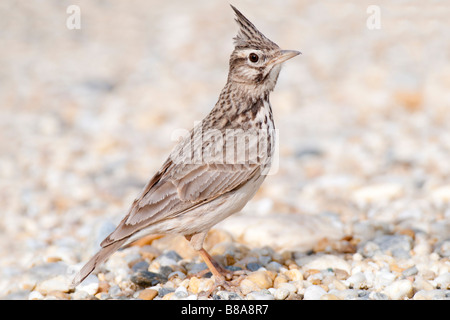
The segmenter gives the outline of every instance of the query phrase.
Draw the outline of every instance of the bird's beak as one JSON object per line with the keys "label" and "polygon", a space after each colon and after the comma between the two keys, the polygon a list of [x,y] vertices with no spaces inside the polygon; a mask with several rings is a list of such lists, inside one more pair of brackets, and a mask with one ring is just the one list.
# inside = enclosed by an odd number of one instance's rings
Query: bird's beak
{"label": "bird's beak", "polygon": [[281,50],[279,55],[276,56],[271,62],[271,64],[275,64],[274,65],[282,63],[300,54],[301,54],[301,52],[293,50]]}

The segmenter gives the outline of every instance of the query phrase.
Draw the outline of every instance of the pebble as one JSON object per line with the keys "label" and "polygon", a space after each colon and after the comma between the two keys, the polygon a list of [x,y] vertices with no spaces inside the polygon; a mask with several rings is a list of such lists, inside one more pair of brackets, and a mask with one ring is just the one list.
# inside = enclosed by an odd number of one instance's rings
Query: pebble
{"label": "pebble", "polygon": [[288,270],[284,273],[288,278],[290,281],[294,281],[303,280],[303,275],[299,269],[291,269],[293,270]]}
{"label": "pebble", "polygon": [[287,298],[289,296],[290,292],[290,291],[284,288],[280,288],[276,289],[273,295],[276,300],[283,300]]}
{"label": "pebble", "polygon": [[276,298],[267,290],[263,290],[259,291],[254,291],[247,294],[246,297],[247,300],[273,300]]}
{"label": "pebble", "polygon": [[416,266],[415,265],[413,266],[408,268],[402,271],[402,275],[405,277],[408,277],[416,275],[419,272]]}
{"label": "pebble", "polygon": [[358,289],[366,286],[365,284],[366,278],[363,272],[357,272],[351,276],[346,280],[343,281],[344,285],[345,283],[347,287],[354,288],[358,288]]}
{"label": "pebble", "polygon": [[138,298],[144,300],[152,300],[158,295],[158,291],[153,289],[143,289],[139,294]]}
{"label": "pebble", "polygon": [[442,300],[447,299],[445,300],[450,300],[450,295],[446,294],[447,293],[443,290],[434,289],[432,290],[421,290],[415,293],[413,297],[414,300]]}
{"label": "pebble", "polygon": [[303,299],[306,300],[320,300],[321,297],[327,293],[323,288],[317,285],[312,285],[308,287],[307,287],[304,293],[304,295]]}
{"label": "pebble", "polygon": [[[158,290],[158,296],[163,298],[164,297],[165,297],[170,294],[174,294],[175,290],[176,289],[170,288],[160,288],[162,289]],[[168,296],[167,298],[169,298]]]}
{"label": "pebble", "polygon": [[413,294],[413,287],[412,282],[406,279],[402,279],[404,280],[399,280],[395,281],[386,287],[383,291],[383,293],[387,295],[390,299],[397,300],[399,300],[407,298],[411,298]]}
{"label": "pebble", "polygon": [[38,283],[35,290],[43,294],[47,294],[54,291],[64,292],[68,292],[70,290],[70,286],[71,280],[66,276],[58,275],[60,276],[53,277]]}
{"label": "pebble", "polygon": [[280,283],[277,289],[281,289],[286,290],[291,294],[296,293],[298,288],[297,287],[294,283]]}
{"label": "pebble", "polygon": [[93,274],[90,274],[84,281],[77,286],[76,290],[86,291],[85,292],[90,295],[95,295],[97,292],[99,288],[99,280],[97,276]]}
{"label": "pebble", "polygon": [[433,280],[432,283],[434,283],[437,288],[442,289],[450,289],[450,272],[447,272],[440,275]]}
{"label": "pebble", "polygon": [[439,254],[440,256],[445,257],[450,257],[450,240],[445,240],[435,245],[435,252]]}
{"label": "pebble", "polygon": [[412,241],[411,237],[404,235],[382,235],[366,242],[360,245],[357,251],[367,257],[372,257],[377,254],[387,254],[397,258],[410,258],[410,253],[409,253],[412,248]]}
{"label": "pebble", "polygon": [[40,292],[36,291],[31,291],[28,296],[28,300],[43,300],[44,298],[44,297]]}
{"label": "pebble", "polygon": [[333,294],[325,294],[321,296],[320,299],[321,300],[341,300],[340,298]]}
{"label": "pebble", "polygon": [[212,297],[216,300],[242,300],[242,297],[236,293],[234,292],[224,291],[220,290],[222,291],[219,291]]}
{"label": "pebble", "polygon": [[250,281],[261,289],[267,289],[271,287],[273,283],[272,279],[267,271],[256,271],[249,274],[246,278],[246,280]]}
{"label": "pebble", "polygon": [[189,295],[186,288],[182,286],[178,287],[175,291],[175,296],[180,299],[187,298]]}
{"label": "pebble", "polygon": [[135,272],[140,271],[147,271],[149,267],[149,263],[146,261],[140,261],[133,265],[134,266],[130,269]]}
{"label": "pebble", "polygon": [[188,288],[192,293],[197,294],[201,292],[206,292],[212,288],[214,284],[214,280],[210,278],[207,279],[203,278],[191,277],[189,280]]}
{"label": "pebble", "polygon": [[350,264],[343,259],[334,255],[323,255],[316,258],[305,264],[303,268],[306,270],[310,269],[323,270],[332,269],[330,270],[337,269],[343,270],[348,273],[350,273],[351,272],[351,268]]}
{"label": "pebble", "polygon": [[249,271],[256,271],[263,267],[261,264],[253,262],[251,262],[246,265],[246,266]]}
{"label": "pebble", "polygon": [[161,274],[142,270],[135,273],[131,276],[131,281],[137,285],[142,287],[146,287],[153,286],[161,282],[163,282],[167,281],[167,277],[165,277]]}

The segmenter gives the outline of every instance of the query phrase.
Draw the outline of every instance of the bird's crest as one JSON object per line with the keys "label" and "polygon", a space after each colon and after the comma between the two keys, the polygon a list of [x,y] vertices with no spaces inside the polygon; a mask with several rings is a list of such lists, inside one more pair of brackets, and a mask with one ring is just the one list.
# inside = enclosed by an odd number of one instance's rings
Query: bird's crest
{"label": "bird's crest", "polygon": [[236,14],[236,18],[235,20],[239,26],[239,30],[237,35],[234,39],[234,43],[236,48],[256,48],[260,49],[264,48],[271,49],[279,49],[278,45],[273,42],[262,34],[241,12],[232,5],[230,5]]}

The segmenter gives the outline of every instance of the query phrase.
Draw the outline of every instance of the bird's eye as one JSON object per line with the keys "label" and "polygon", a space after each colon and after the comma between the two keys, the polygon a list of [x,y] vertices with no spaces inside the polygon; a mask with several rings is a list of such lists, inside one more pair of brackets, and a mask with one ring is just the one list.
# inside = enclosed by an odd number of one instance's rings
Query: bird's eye
{"label": "bird's eye", "polygon": [[250,53],[249,56],[249,60],[254,63],[258,62],[259,58],[259,56],[255,53]]}

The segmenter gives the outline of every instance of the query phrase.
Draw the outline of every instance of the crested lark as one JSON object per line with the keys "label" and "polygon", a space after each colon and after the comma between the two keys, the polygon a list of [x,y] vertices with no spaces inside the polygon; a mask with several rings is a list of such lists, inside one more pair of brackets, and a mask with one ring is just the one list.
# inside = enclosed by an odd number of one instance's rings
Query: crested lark
{"label": "crested lark", "polygon": [[301,53],[290,50],[281,50],[278,45],[267,38],[240,12],[232,5],[239,28],[238,35],[234,38],[235,48],[230,57],[228,80],[215,106],[207,116],[191,130],[190,134],[180,141],[160,169],[146,185],[141,193],[133,203],[128,213],[113,232],[102,242],[100,251],[89,260],[74,278],[72,285],[76,286],[112,254],[121,247],[148,234],[180,234],[185,236],[202,257],[215,278],[216,284],[226,285],[223,270],[203,248],[203,241],[210,228],[232,214],[240,211],[256,192],[265,178],[273,156],[275,131],[269,94],[274,88],[283,62]]}

